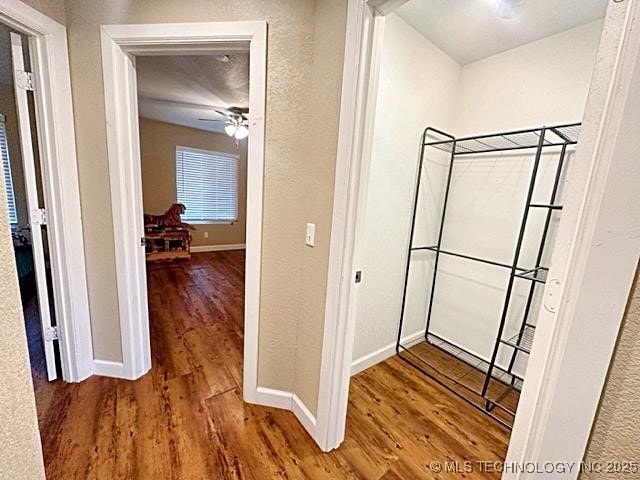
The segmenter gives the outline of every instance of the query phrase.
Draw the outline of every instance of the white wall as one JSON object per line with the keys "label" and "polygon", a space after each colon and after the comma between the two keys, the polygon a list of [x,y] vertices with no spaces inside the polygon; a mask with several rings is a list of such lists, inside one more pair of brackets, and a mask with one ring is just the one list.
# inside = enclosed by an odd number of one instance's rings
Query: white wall
{"label": "white wall", "polygon": [[[394,353],[399,317],[412,197],[420,134],[425,127],[431,125],[460,136],[578,121],[582,115],[602,25],[600,20],[461,67],[395,15],[390,15],[386,24],[373,148],[359,266],[364,272],[358,298],[356,338],[354,348],[354,373]],[[458,157],[455,167],[442,248],[511,263],[532,162],[519,155]],[[442,255],[430,330],[485,357],[491,354],[503,301],[508,271]],[[429,152],[426,159],[423,187],[426,194],[421,198],[415,243],[435,243],[447,157]],[[423,334],[427,299],[429,295],[433,253],[414,255],[403,338],[415,338]],[[522,255],[524,265],[533,262],[544,215],[541,210],[531,217]],[[517,283],[508,330],[516,332],[530,282],[523,280]],[[536,198],[541,202],[547,197],[557,156],[543,158]]]}
{"label": "white wall", "polygon": [[463,136],[495,131],[532,127],[552,123],[570,123],[582,118],[585,103],[603,24],[602,19],[463,66],[458,87],[456,113],[454,120],[456,134]]}
{"label": "white wall", "polygon": [[[597,21],[467,65],[462,69],[455,110],[454,131],[461,136],[581,121],[603,22]],[[452,186],[443,241],[443,248],[511,264],[514,252],[533,163],[533,155],[531,151],[525,154],[513,153],[456,157]],[[466,347],[487,360],[491,356],[504,300],[504,293],[509,276],[508,270],[448,257],[441,258],[438,281],[430,329],[456,344]],[[541,209],[531,209],[520,264],[526,268],[534,266],[546,211]],[[518,333],[531,281],[516,279],[505,335],[509,337]],[[558,154],[550,153],[542,158],[534,199],[537,203],[548,203]],[[552,234],[545,250],[547,259],[561,213],[554,213],[552,217]],[[501,354],[510,354],[513,350],[502,346]],[[528,317],[535,323],[535,310]],[[541,294],[543,289],[539,287],[535,291]],[[566,165],[570,169],[570,156]]]}
{"label": "white wall", "polygon": [[[394,352],[398,323],[411,216],[410,208],[419,152],[419,140],[426,125],[437,125],[449,129],[452,124],[457,82],[460,74],[460,66],[397,16],[393,14],[386,19],[374,132],[374,144],[368,182],[369,195],[366,201],[363,240],[359,250],[359,264],[364,272],[363,282],[360,287],[357,310],[357,332],[354,347],[354,358],[366,366],[380,356],[387,356]],[[418,323],[409,330],[417,331],[422,329],[424,314],[424,302],[415,302],[417,296],[410,295],[412,318]],[[416,293],[424,289],[429,269],[428,261],[423,263],[412,283]],[[433,176],[437,181],[433,188],[433,197],[437,197],[443,176],[439,173]],[[430,213],[435,215],[437,211],[435,203],[422,201],[423,205],[432,204]],[[432,221],[427,231],[434,231]]]}

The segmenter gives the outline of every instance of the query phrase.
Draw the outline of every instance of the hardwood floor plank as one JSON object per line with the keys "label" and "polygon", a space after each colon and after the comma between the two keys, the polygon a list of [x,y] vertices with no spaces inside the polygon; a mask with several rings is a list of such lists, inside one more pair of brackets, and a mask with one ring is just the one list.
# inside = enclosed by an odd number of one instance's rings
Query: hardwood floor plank
{"label": "hardwood floor plank", "polygon": [[[244,251],[193,254],[189,261],[149,265],[148,274],[152,371],[134,382],[95,376],[80,384],[46,381],[36,339],[32,340],[34,378],[47,475],[50,480],[96,479],[267,480],[276,479],[299,480],[399,480],[461,478],[460,474],[434,473],[429,469],[429,461],[500,460],[505,456],[509,432],[398,358],[392,358],[356,375],[351,383],[345,443],[333,452],[323,454],[291,412],[247,404],[242,401]],[[473,371],[437,352],[422,352],[432,354],[443,370],[474,380]],[[478,471],[464,474],[466,479],[498,478]]]}

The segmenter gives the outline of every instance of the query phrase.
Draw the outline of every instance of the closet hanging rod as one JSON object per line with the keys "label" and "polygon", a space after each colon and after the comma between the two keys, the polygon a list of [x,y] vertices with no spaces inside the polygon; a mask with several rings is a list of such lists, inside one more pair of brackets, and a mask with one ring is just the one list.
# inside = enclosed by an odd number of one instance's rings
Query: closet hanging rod
{"label": "closet hanging rod", "polygon": [[553,210],[562,210],[562,205],[541,204],[533,204],[533,203],[529,205],[529,207],[536,208],[547,208]]}
{"label": "closet hanging rod", "polygon": [[[437,248],[437,246],[424,246],[422,247],[412,247],[411,251],[423,250],[427,250],[443,254],[457,257],[475,261],[495,266],[511,269],[512,265],[472,256],[449,251]],[[520,267],[516,267],[516,270],[523,272],[528,272],[530,269]]]}

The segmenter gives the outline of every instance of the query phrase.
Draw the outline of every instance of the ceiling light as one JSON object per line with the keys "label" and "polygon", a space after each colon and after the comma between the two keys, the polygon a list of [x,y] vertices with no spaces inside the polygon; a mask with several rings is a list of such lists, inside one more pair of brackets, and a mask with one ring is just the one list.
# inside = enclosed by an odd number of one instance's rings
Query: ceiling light
{"label": "ceiling light", "polygon": [[502,18],[507,19],[512,19],[516,17],[519,13],[522,7],[526,0],[500,0],[499,4],[497,8],[497,15]]}
{"label": "ceiling light", "polygon": [[224,128],[225,132],[228,136],[232,136],[236,133],[237,127],[235,124],[231,123],[227,123]]}
{"label": "ceiling light", "polygon": [[238,126],[237,130],[235,132],[235,137],[237,140],[241,140],[245,138],[249,135],[249,130],[247,126],[243,124],[243,125]]}
{"label": "ceiling light", "polygon": [[230,60],[230,56],[228,55],[217,55],[219,56],[215,56],[215,59],[223,63],[228,63]]}

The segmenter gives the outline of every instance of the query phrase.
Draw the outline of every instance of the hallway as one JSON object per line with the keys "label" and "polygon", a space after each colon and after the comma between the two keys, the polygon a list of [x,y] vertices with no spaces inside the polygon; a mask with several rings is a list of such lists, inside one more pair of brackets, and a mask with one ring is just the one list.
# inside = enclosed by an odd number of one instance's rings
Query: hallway
{"label": "hallway", "polygon": [[[323,455],[291,412],[243,404],[241,395],[243,332],[243,251],[194,254],[190,261],[150,265],[148,273],[153,369],[136,382],[94,376],[81,384],[49,383],[36,374],[37,403],[48,480],[93,479],[339,479],[386,479],[449,478],[444,474],[434,476],[428,467],[430,460],[471,460],[496,461],[504,458],[509,432],[434,383],[429,383],[396,357],[357,375],[352,381],[347,426],[347,438],[338,451]],[[499,478],[478,471],[467,478]]]}

